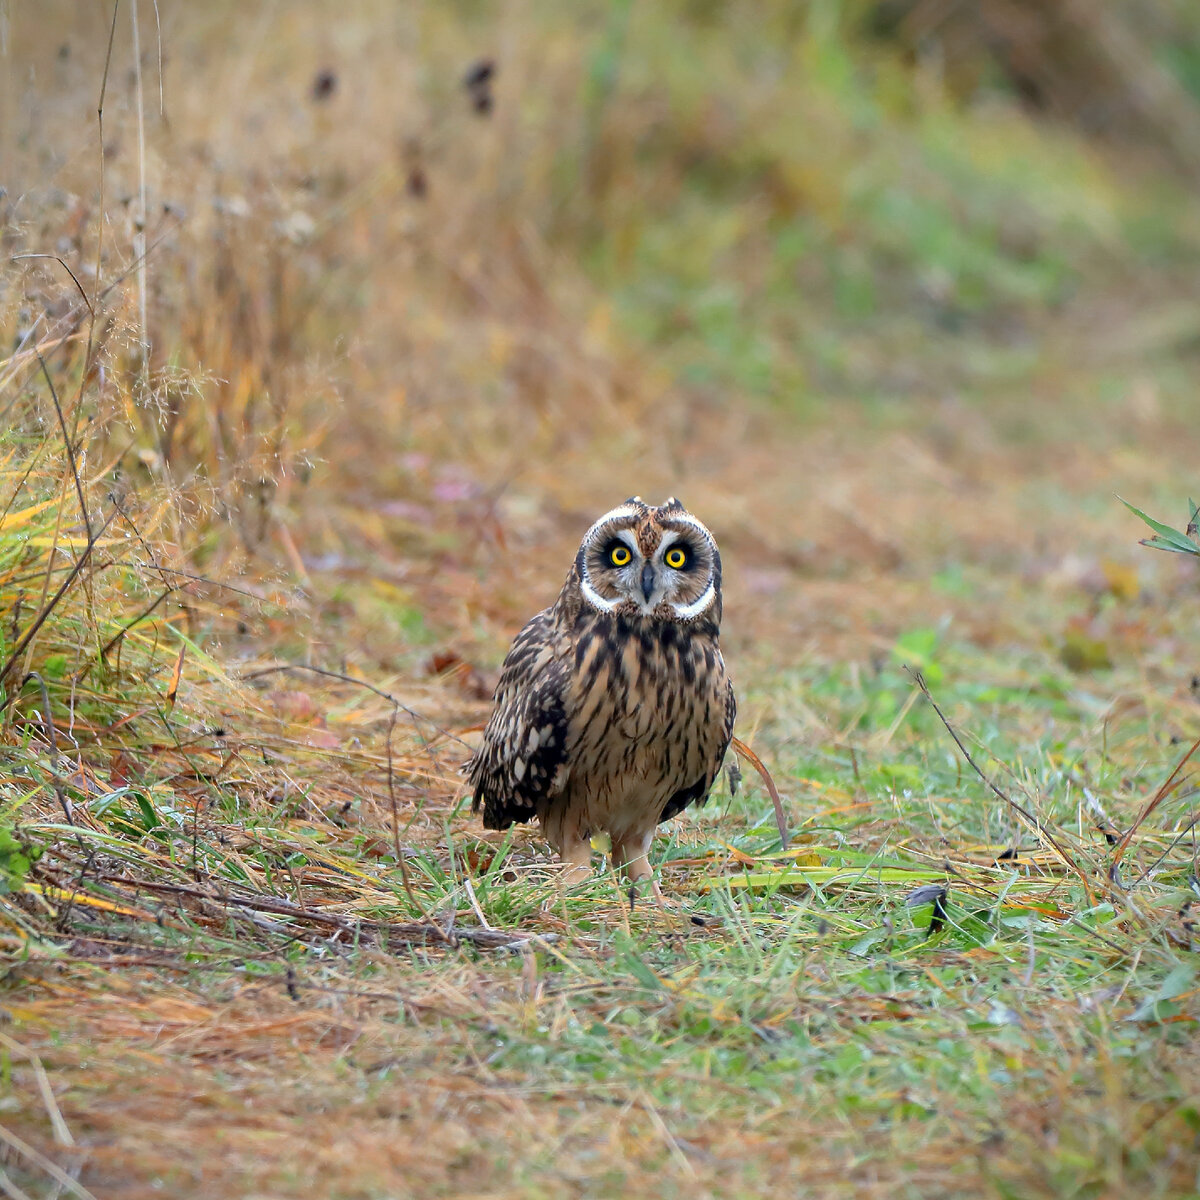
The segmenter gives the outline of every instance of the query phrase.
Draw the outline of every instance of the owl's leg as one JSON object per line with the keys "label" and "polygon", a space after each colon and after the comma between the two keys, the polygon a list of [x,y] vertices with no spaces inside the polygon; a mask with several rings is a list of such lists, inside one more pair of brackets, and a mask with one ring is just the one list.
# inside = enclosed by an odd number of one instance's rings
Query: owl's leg
{"label": "owl's leg", "polygon": [[560,886],[567,887],[584,882],[591,876],[591,855],[590,830],[582,826],[577,812],[572,812],[566,805],[558,804],[549,807],[539,814],[543,834],[557,852],[565,867],[558,878]]}
{"label": "owl's leg", "polygon": [[569,886],[587,881],[591,874],[591,850],[590,839],[576,833],[572,835],[565,835],[559,850],[564,867],[561,879],[564,886]]}
{"label": "owl's leg", "polygon": [[675,918],[684,917],[694,925],[705,926],[710,923],[708,918],[693,913],[680,901],[666,897],[655,879],[647,856],[655,832],[651,830],[646,833],[613,838],[612,857],[614,871],[624,865],[630,884],[630,902],[632,906],[638,883],[649,880],[651,894],[656,904],[662,912]]}
{"label": "owl's leg", "polygon": [[653,837],[653,830],[644,833],[619,836],[614,835],[612,839],[612,864],[615,871],[624,866],[631,885],[635,885],[643,880],[650,879],[653,892],[657,897],[661,896],[657,885],[653,880],[653,873],[648,860],[648,853]]}

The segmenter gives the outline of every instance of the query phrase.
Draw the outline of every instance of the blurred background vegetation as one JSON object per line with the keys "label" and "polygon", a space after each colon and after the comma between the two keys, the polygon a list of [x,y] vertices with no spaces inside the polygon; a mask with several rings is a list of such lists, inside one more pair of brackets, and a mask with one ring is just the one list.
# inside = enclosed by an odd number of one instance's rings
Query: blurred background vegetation
{"label": "blurred background vegetation", "polygon": [[[1081,492],[1156,489],[1188,439],[1198,342],[1200,19],[1183,0],[1140,0],[1093,9],[1070,3],[815,2],[810,4],[354,5],[338,16],[306,3],[245,12],[222,5],[141,7],[136,60],[128,15],[53,3],[9,15],[3,84],[4,336],[17,351],[5,374],[9,416],[44,422],[46,394],[30,349],[40,339],[52,374],[124,486],[165,488],[177,561],[229,580],[250,564],[369,593],[361,575],[383,555],[412,607],[386,623],[391,637],[437,622],[461,628],[464,612],[512,623],[506,590],[555,574],[576,527],[618,493],[676,491],[752,554],[751,575],[772,595],[795,570],[828,579],[910,564],[917,575],[985,555],[987,541],[1021,542],[1032,509],[1069,540]],[[1016,484],[1026,505],[997,504],[989,539],[975,533],[989,502]],[[497,531],[527,548],[562,539],[532,560],[497,548]],[[103,171],[96,111],[103,91]]]}

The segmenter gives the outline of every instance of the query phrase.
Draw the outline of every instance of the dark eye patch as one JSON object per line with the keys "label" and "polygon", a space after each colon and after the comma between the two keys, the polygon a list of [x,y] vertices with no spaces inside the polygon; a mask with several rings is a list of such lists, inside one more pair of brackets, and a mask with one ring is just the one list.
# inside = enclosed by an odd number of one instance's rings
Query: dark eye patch
{"label": "dark eye patch", "polygon": [[688,570],[694,565],[695,556],[691,547],[684,543],[678,542],[673,544],[666,550],[663,560],[668,567],[675,570]]}
{"label": "dark eye patch", "polygon": [[619,538],[612,538],[605,546],[601,556],[606,564],[618,567],[627,567],[632,560],[632,552],[626,542]]}

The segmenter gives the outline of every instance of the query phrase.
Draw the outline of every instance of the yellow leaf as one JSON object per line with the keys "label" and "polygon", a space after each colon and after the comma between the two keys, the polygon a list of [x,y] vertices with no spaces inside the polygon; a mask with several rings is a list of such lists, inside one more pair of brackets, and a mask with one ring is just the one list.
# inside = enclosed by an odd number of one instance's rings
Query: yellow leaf
{"label": "yellow leaf", "polygon": [[31,506],[24,509],[9,513],[0,517],[0,532],[4,532],[19,528],[27,523],[36,514],[57,503],[56,497]]}
{"label": "yellow leaf", "polygon": [[[51,536],[39,536],[28,538],[27,544],[33,546],[41,548],[50,548],[54,547],[84,550],[88,544],[88,538],[79,536],[59,536],[57,539]],[[108,538],[96,539],[95,546],[100,547],[109,547],[122,544],[122,539]]]}
{"label": "yellow leaf", "polygon": [[1113,596],[1122,601],[1133,601],[1138,597],[1140,589],[1137,569],[1105,558],[1100,565],[1109,590]]}
{"label": "yellow leaf", "polygon": [[119,905],[82,893],[52,886],[45,886],[30,882],[25,882],[22,891],[68,902],[77,905],[82,905],[122,915],[146,919],[147,913]]}

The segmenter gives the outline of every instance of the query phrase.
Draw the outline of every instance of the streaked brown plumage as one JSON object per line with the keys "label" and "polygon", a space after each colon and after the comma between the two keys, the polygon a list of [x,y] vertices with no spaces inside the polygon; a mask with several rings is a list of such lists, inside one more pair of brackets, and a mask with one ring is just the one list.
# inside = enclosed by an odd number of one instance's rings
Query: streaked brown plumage
{"label": "streaked brown plumage", "polygon": [[504,664],[483,742],[466,767],[486,828],[500,829],[535,818],[576,879],[588,871],[590,835],[602,829],[611,835],[614,867],[624,865],[633,881],[650,875],[647,853],[657,824],[706,798],[730,742],[735,712],[734,695],[718,645],[722,611],[720,555],[711,533],[674,498],[656,509],[635,497],[600,518],[587,532],[556,603],[533,618],[517,636]]}

